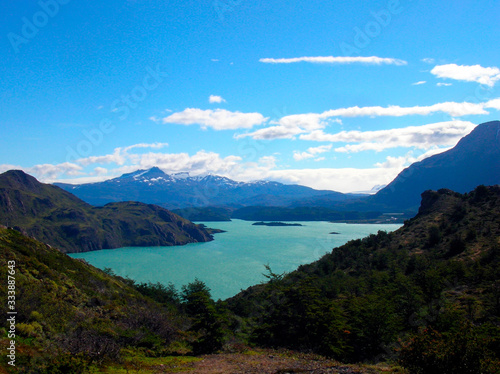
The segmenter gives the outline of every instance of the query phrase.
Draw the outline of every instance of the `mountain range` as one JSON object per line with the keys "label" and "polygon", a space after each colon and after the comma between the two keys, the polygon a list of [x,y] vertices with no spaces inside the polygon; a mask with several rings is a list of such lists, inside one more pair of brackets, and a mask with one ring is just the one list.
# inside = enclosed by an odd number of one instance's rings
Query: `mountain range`
{"label": "mountain range", "polygon": [[308,187],[297,185],[288,185],[272,181],[238,182],[225,177],[215,175],[191,176],[187,173],[167,174],[157,167],[146,170],[139,170],[102,182],[76,185],[57,183],[56,185],[74,194],[83,200],[93,205],[103,205],[110,202],[125,201],[140,201],[146,203],[159,205],[170,209],[179,208],[213,206],[227,206],[238,207],[254,205],[271,206],[287,206],[298,200],[317,196],[328,195],[331,200],[336,201],[347,200],[354,197],[337,192],[316,190]]}
{"label": "mountain range", "polygon": [[[140,170],[102,182],[77,185],[65,184],[55,184],[93,205],[103,205],[110,202],[125,201],[140,201],[146,203],[155,204],[171,209],[182,209],[178,213],[200,218],[221,217],[228,219],[236,209],[247,207],[317,207],[328,208],[338,211],[406,212],[410,216],[417,212],[422,191],[446,188],[462,193],[470,191],[479,185],[494,185],[500,183],[500,120],[479,124],[470,134],[461,139],[455,147],[442,153],[429,157],[406,168],[389,184],[373,195],[349,194],[326,190],[318,190],[298,185],[288,185],[272,181],[238,182],[225,177],[213,175],[191,176],[187,173],[167,174],[157,167],[146,170]],[[258,220],[264,220],[257,213],[254,218]]]}
{"label": "mountain range", "polygon": [[212,235],[203,227],[195,224],[161,207],[138,202],[121,202],[108,204],[103,207],[94,207],[56,186],[41,183],[22,171],[14,170],[0,174],[0,224],[9,227],[13,227],[27,235],[58,248],[63,252],[81,252],[130,246],[160,246],[179,245],[194,242],[205,242],[213,239]]}
{"label": "mountain range", "polygon": [[[137,202],[113,202],[101,207],[94,207],[59,187],[42,183],[21,171],[15,170],[0,174],[0,260],[8,265],[0,269],[3,280],[14,271],[17,302],[16,327],[19,366],[23,372],[84,372],[84,368],[100,366],[107,372],[168,369],[178,370],[186,355],[196,353],[200,346],[212,352],[220,348],[219,342],[228,342],[228,353],[248,346],[280,349],[279,354],[265,356],[275,361],[283,349],[327,355],[343,362],[367,362],[388,360],[416,373],[497,373],[500,366],[500,249],[500,186],[469,188],[476,184],[498,184],[498,147],[499,121],[479,126],[453,149],[410,166],[378,194],[361,200],[337,202],[342,208],[357,206],[412,207],[414,191],[429,183],[452,185],[457,189],[471,191],[463,195],[446,189],[422,192],[418,214],[393,233],[382,231],[333,249],[317,261],[287,274],[276,274],[267,266],[269,282],[251,287],[228,300],[215,304],[203,282],[198,281],[183,287],[181,297],[174,287],[157,284],[141,284],[115,276],[109,268],[104,272],[60,252],[73,252],[133,245],[169,245],[211,240],[210,232],[158,206]],[[171,184],[192,182],[194,187],[205,178],[217,181],[221,192],[244,187],[226,178],[210,176],[194,178],[185,175],[172,176]],[[159,168],[121,176],[132,183],[154,184],[153,178],[165,178]],[[255,351],[248,354],[226,353],[220,357],[248,358],[247,368],[255,365]],[[328,194],[319,194],[308,198],[328,202]],[[2,282],[0,291],[7,295],[7,282]],[[256,184],[272,189],[273,181]],[[7,372],[5,359],[0,365],[0,372]],[[10,332],[6,318],[0,327]],[[274,372],[290,372],[288,365]]]}

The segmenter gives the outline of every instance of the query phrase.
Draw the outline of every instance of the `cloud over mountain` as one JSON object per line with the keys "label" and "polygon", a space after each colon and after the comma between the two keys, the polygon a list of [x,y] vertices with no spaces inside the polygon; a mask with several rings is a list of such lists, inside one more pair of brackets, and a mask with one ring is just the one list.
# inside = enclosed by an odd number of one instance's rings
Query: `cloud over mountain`
{"label": "cloud over mountain", "polygon": [[357,152],[369,150],[381,151],[385,149],[400,147],[404,147],[422,149],[429,149],[436,146],[450,146],[456,144],[461,138],[469,133],[474,129],[476,125],[470,122],[456,120],[429,124],[421,126],[412,126],[401,128],[387,130],[365,131],[344,131],[334,134],[329,134],[319,130],[300,137],[303,140],[354,143],[358,144],[349,144],[335,149],[336,152]]}
{"label": "cloud over mountain", "polygon": [[[469,115],[490,114],[484,108],[490,108],[497,109],[498,104],[495,100],[491,100],[485,103],[457,102],[446,102],[425,106],[402,107],[395,105],[384,107],[379,106],[361,107],[357,106],[351,107],[334,109],[319,113],[298,114],[285,116],[274,122],[269,126],[249,133],[236,135],[236,138],[251,137],[255,139],[273,139],[292,138],[297,135],[302,134],[300,138],[304,140],[314,140],[315,134],[321,134],[320,130],[333,123],[342,123],[340,118],[355,117],[399,117],[415,115],[424,116],[439,113],[444,113],[453,117],[458,117]],[[324,141],[334,141],[325,139]]]}

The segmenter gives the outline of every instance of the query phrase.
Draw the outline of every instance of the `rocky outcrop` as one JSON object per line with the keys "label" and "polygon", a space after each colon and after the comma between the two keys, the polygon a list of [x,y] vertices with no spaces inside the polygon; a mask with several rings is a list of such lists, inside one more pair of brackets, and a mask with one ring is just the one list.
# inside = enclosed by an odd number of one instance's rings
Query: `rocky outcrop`
{"label": "rocky outcrop", "polygon": [[130,246],[164,246],[181,245],[194,242],[205,242],[213,239],[212,235],[203,227],[195,224],[159,206],[135,202],[110,203],[103,207],[94,207],[82,201],[73,195],[55,186],[40,183],[34,178],[21,171],[10,171],[0,175],[0,223],[14,228],[29,236],[51,245],[64,252],[81,252]]}

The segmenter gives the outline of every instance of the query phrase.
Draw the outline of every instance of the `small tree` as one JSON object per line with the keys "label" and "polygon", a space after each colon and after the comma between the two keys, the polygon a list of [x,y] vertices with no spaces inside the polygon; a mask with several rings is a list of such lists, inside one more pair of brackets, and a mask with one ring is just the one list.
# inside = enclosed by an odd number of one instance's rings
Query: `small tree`
{"label": "small tree", "polygon": [[212,353],[222,348],[224,342],[223,319],[216,309],[214,301],[211,298],[210,290],[205,283],[195,278],[195,281],[187,285],[182,287],[181,298],[185,306],[187,314],[191,317],[193,323],[190,330],[196,334],[197,338],[193,345],[193,350],[195,354],[201,354]]}

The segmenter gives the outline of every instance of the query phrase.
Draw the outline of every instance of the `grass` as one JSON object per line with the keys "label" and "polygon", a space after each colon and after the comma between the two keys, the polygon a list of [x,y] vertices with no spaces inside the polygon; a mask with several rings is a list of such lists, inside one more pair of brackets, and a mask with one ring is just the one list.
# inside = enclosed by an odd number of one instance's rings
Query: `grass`
{"label": "grass", "polygon": [[177,356],[155,357],[147,357],[139,355],[131,355],[123,357],[123,363],[110,365],[104,368],[99,369],[95,368],[92,372],[94,374],[106,374],[110,373],[117,374],[133,374],[138,373],[151,374],[160,372],[163,373],[176,373],[189,372],[193,370],[192,364],[201,360],[201,358],[189,356]]}

